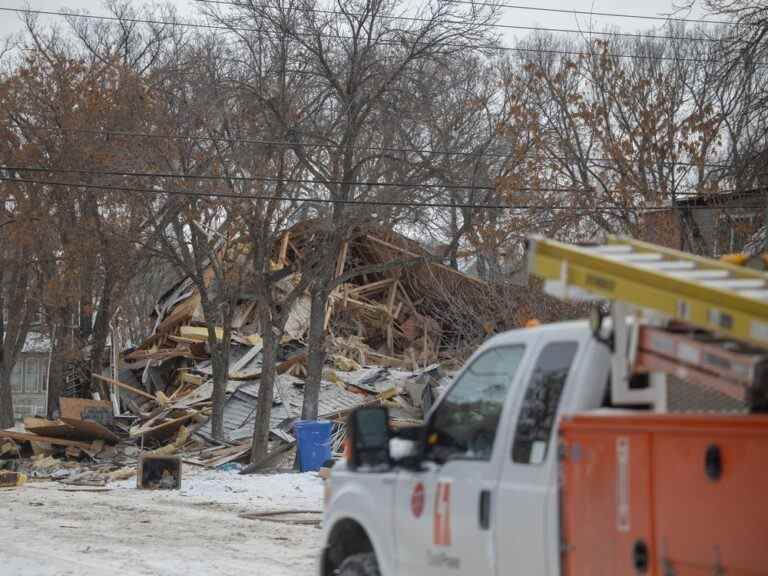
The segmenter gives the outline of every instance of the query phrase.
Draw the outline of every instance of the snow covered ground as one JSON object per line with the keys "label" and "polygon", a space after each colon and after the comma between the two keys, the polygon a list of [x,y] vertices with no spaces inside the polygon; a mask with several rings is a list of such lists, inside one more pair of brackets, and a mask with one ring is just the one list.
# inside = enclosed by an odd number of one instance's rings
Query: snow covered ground
{"label": "snow covered ground", "polygon": [[278,576],[313,575],[320,544],[320,530],[313,526],[295,525],[280,521],[252,520],[239,517],[239,513],[290,510],[322,510],[322,480],[314,473],[241,476],[234,471],[198,471],[185,467],[181,491],[143,491],[135,489],[135,480],[114,483],[104,492],[69,491],[64,485],[50,482],[34,482],[12,491],[0,491],[0,576],[101,576],[112,573],[124,576],[208,576],[242,574]]}

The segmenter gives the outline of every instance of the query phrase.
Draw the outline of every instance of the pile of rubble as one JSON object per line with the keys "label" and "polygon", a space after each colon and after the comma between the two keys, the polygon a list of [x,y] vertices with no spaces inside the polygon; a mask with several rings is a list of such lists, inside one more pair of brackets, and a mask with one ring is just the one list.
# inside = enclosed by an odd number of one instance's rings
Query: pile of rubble
{"label": "pile of rubble", "polygon": [[[254,301],[243,295],[234,315],[224,419],[225,439],[213,439],[210,421],[213,391],[212,366],[207,347],[208,336],[199,294],[188,278],[171,287],[156,305],[155,330],[140,347],[125,352],[109,376],[93,375],[101,389],[90,391],[94,399],[62,398],[58,419],[25,418],[24,430],[0,431],[0,455],[32,454],[36,457],[25,461],[26,473],[90,486],[139,474],[140,463],[153,456],[173,456],[188,464],[213,468],[249,460],[263,354]],[[376,403],[389,406],[395,427],[419,424],[447,377],[439,365],[447,343],[457,332],[447,311],[480,297],[484,284],[451,268],[426,262],[357,277],[338,287],[331,296],[326,315],[329,346],[328,365],[324,371],[319,400],[319,418],[335,422],[331,451],[340,453],[346,415],[357,406]],[[305,340],[309,326],[309,296],[296,299],[279,352],[271,424],[271,461],[260,463],[261,467],[275,466],[295,445],[293,426],[301,411],[307,356]],[[366,233],[344,245],[337,262],[337,274],[360,267],[423,256],[426,252],[415,242],[389,232]],[[286,233],[276,250],[279,266],[300,258],[302,247],[309,240],[299,226]]]}
{"label": "pile of rubble", "polygon": [[[114,415],[112,403],[100,400],[61,398],[61,417],[55,420],[33,417],[24,418],[23,428],[0,431],[0,469],[6,467],[32,478],[44,478],[75,486],[100,487],[114,481],[137,477],[142,487],[163,487],[165,481],[178,482],[178,473],[166,478],[161,472],[155,481],[141,468],[150,460],[177,461],[200,467],[218,468],[233,462],[247,462],[250,450],[259,380],[236,383],[226,402],[224,411],[226,440],[220,443],[213,439],[209,419],[210,401],[201,386],[172,399],[159,392],[152,401],[147,393],[119,381],[121,405],[130,396],[141,398],[140,408],[147,411],[144,419],[131,415]],[[332,452],[337,456],[342,450],[345,417],[349,411],[357,406],[374,403],[388,405],[395,426],[417,425],[447,381],[437,364],[411,373],[385,367],[364,367],[345,372],[329,367],[326,372],[329,379],[321,384],[320,417],[333,421]],[[272,413],[272,431],[271,459],[260,468],[284,466],[290,459],[289,451],[296,443],[291,429],[301,410],[303,380],[283,373],[276,381],[275,402]],[[111,385],[113,379],[103,378],[106,384]]]}

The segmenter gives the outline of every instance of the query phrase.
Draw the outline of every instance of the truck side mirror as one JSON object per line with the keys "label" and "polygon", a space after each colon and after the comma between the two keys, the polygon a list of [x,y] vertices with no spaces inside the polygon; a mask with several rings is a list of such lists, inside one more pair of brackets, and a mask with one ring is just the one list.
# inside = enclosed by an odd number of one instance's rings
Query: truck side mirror
{"label": "truck side mirror", "polygon": [[388,468],[391,464],[389,445],[390,437],[388,410],[384,407],[362,407],[353,411],[348,420],[348,439],[350,450],[348,461],[349,468],[354,470],[360,467],[380,468],[384,467]]}

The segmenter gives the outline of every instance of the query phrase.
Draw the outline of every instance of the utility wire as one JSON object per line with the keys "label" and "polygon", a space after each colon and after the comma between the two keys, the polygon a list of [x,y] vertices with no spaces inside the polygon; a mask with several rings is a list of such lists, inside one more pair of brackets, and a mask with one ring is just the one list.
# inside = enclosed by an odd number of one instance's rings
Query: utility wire
{"label": "utility wire", "polygon": [[514,9],[524,11],[534,11],[548,13],[557,13],[570,15],[597,16],[628,19],[647,20],[654,21],[692,23],[730,25],[736,25],[731,21],[708,20],[667,16],[654,16],[634,14],[629,14],[613,12],[604,12],[589,10],[561,9],[537,7],[535,6],[503,3],[497,2],[488,2],[469,0],[442,0],[450,4],[463,4],[477,6],[483,6]]}
{"label": "utility wire", "polygon": [[[414,208],[457,208],[503,210],[532,210],[536,211],[559,210],[568,210],[584,213],[612,213],[625,209],[637,212],[654,212],[670,210],[673,206],[656,205],[633,208],[613,208],[605,207],[587,208],[559,205],[549,205],[545,206],[530,204],[511,205],[507,204],[483,204],[460,202],[415,202],[366,199],[354,199],[346,200],[325,198],[291,197],[263,194],[177,190],[162,190],[155,188],[143,188],[132,186],[122,186],[99,184],[78,183],[13,177],[0,174],[0,182],[31,184],[68,187],[107,192],[131,192],[159,196],[165,195],[191,197],[216,198],[226,198],[238,200],[255,200],[354,205],[384,206]],[[688,206],[687,209],[715,209],[711,206]],[[294,179],[285,178],[276,180],[289,183]],[[0,170],[8,168],[0,166]]]}
{"label": "utility wire", "polygon": [[[703,36],[683,36],[605,31],[544,27],[517,25],[498,23],[484,23],[482,27],[501,29],[586,35],[595,35],[611,37],[623,37],[639,39],[676,40],[685,41],[719,42],[720,39]],[[331,10],[303,7],[292,7],[292,9],[307,13],[357,17],[364,16],[362,13],[346,12],[339,10]],[[416,22],[430,22],[430,19],[423,17],[396,15],[377,15],[378,18],[390,20]],[[251,6],[245,3],[229,0],[194,0],[204,4],[211,4],[228,5],[247,9]],[[272,6],[260,5],[259,8],[266,9],[277,9],[279,6]],[[445,24],[462,24],[462,22],[454,20],[446,20]],[[450,0],[447,3],[457,3]]]}
{"label": "utility wire", "polygon": [[[463,203],[437,202],[417,202],[351,199],[347,200],[325,198],[291,197],[272,195],[243,193],[184,191],[186,190],[160,190],[153,188],[141,188],[129,186],[122,186],[76,183],[23,178],[8,177],[0,175],[0,181],[91,189],[103,191],[132,192],[159,196],[163,195],[212,198],[227,198],[239,200],[255,200],[335,204],[381,206],[416,208],[471,208],[497,210],[576,210],[586,212],[613,212],[619,209],[602,208],[575,208],[571,206],[553,206]],[[642,210],[665,210],[669,207],[658,206],[645,208]],[[282,181],[291,182],[290,178]]]}
{"label": "utility wire", "polygon": [[[142,177],[208,181],[271,182],[284,182],[296,184],[305,184],[324,185],[328,184],[390,188],[407,188],[473,190],[482,190],[489,191],[497,189],[492,186],[486,186],[451,184],[446,185],[397,182],[354,181],[332,180],[319,181],[315,179],[297,178],[285,178],[265,176],[234,176],[212,175],[189,175],[177,173],[143,172],[129,172],[98,170],[55,168],[4,166],[0,166],[0,170],[19,172],[78,174],[86,174],[100,176]],[[577,191],[572,188],[521,188],[514,191],[523,192],[532,191],[553,192]]]}
{"label": "utility wire", "polygon": [[[395,182],[355,181],[331,180],[320,181],[315,179],[297,178],[285,178],[264,176],[191,175],[176,173],[144,172],[130,172],[99,170],[58,168],[0,166],[0,170],[16,172],[54,173],[71,174],[85,174],[99,176],[109,176],[180,179],[187,180],[238,182],[281,182],[286,183],[324,185],[328,184],[388,188],[406,188],[493,191],[497,188],[493,186],[486,186],[454,184],[439,184]],[[586,188],[580,189],[571,187],[539,188],[526,187],[510,190],[516,192],[588,192],[592,190]]]}
{"label": "utility wire", "polygon": [[[283,147],[293,147],[329,149],[347,149],[343,145],[334,143],[304,142],[293,143],[288,141],[268,140],[249,137],[221,137],[190,135],[157,134],[142,132],[78,128],[68,128],[56,126],[50,127],[31,127],[32,131],[44,131],[66,133],[73,133],[167,140],[212,142],[217,143],[239,143]],[[479,153],[473,152],[432,149],[404,148],[380,146],[356,146],[351,149],[358,151],[376,151],[390,153],[419,154],[427,155],[506,159],[510,158],[513,154],[486,152]],[[729,163],[713,162],[704,162],[668,161],[662,160],[653,164],[677,166],[724,168],[730,168]],[[525,156],[520,160],[546,160],[551,159],[565,162],[581,160],[577,157],[559,156],[554,155],[540,158]],[[593,157],[586,159],[591,162],[616,162],[610,158]]]}
{"label": "utility wire", "polygon": [[[270,33],[254,28],[231,27],[218,25],[187,22],[176,22],[135,18],[123,18],[112,16],[102,16],[86,14],[56,12],[52,11],[0,7],[0,11],[24,14],[30,14],[87,19],[94,20],[177,27],[184,27],[219,30],[233,32],[254,32],[269,37]],[[602,53],[538,48],[527,48],[516,46],[502,46],[493,44],[479,45],[446,42],[440,45],[445,47],[502,52],[533,53],[580,57],[592,57]],[[699,58],[667,56],[652,56],[648,55],[615,53],[607,52],[608,56],[620,59],[628,59],[644,61],[662,61],[700,63],[717,63],[719,60]],[[350,39],[352,37],[327,34],[319,34],[323,38],[339,40]],[[395,40],[380,40],[380,44],[398,46],[402,43]],[[759,65],[764,66],[760,61]]]}

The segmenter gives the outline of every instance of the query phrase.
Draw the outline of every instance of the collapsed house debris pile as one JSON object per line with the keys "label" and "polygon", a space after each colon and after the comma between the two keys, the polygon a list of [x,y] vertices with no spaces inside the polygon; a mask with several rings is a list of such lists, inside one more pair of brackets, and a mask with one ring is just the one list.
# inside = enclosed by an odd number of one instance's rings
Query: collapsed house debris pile
{"label": "collapsed house debris pile", "polygon": [[[0,431],[0,468],[11,456],[24,454],[33,456],[14,465],[31,478],[44,477],[75,485],[102,486],[107,482],[136,476],[150,488],[178,486],[178,478],[169,473],[141,473],[146,458],[172,457],[191,465],[214,468],[249,459],[259,388],[262,351],[255,301],[244,294],[235,311],[232,329],[223,440],[214,439],[210,422],[213,392],[212,365],[207,345],[208,335],[199,294],[190,279],[184,279],[168,290],[156,305],[154,333],[140,346],[125,352],[110,376],[93,375],[100,388],[90,392],[97,399],[61,398],[59,419],[26,418],[23,430]],[[355,277],[333,290],[324,319],[328,336],[328,356],[320,391],[319,418],[333,421],[332,452],[341,453],[346,415],[358,405],[381,404],[389,406],[395,427],[418,424],[448,378],[440,363],[457,332],[448,311],[460,297],[464,302],[481,296],[482,283],[455,270],[426,261]],[[294,445],[293,424],[301,413],[307,359],[306,338],[309,327],[309,295],[296,299],[286,326],[286,334],[279,351],[271,423],[270,460],[258,464],[274,468]],[[421,257],[426,254],[419,244],[390,232],[368,232],[343,245],[336,264],[337,276],[356,268]],[[300,225],[285,234],[276,250],[278,267],[300,259],[302,247],[312,240]],[[216,330],[220,340],[224,330]]]}

